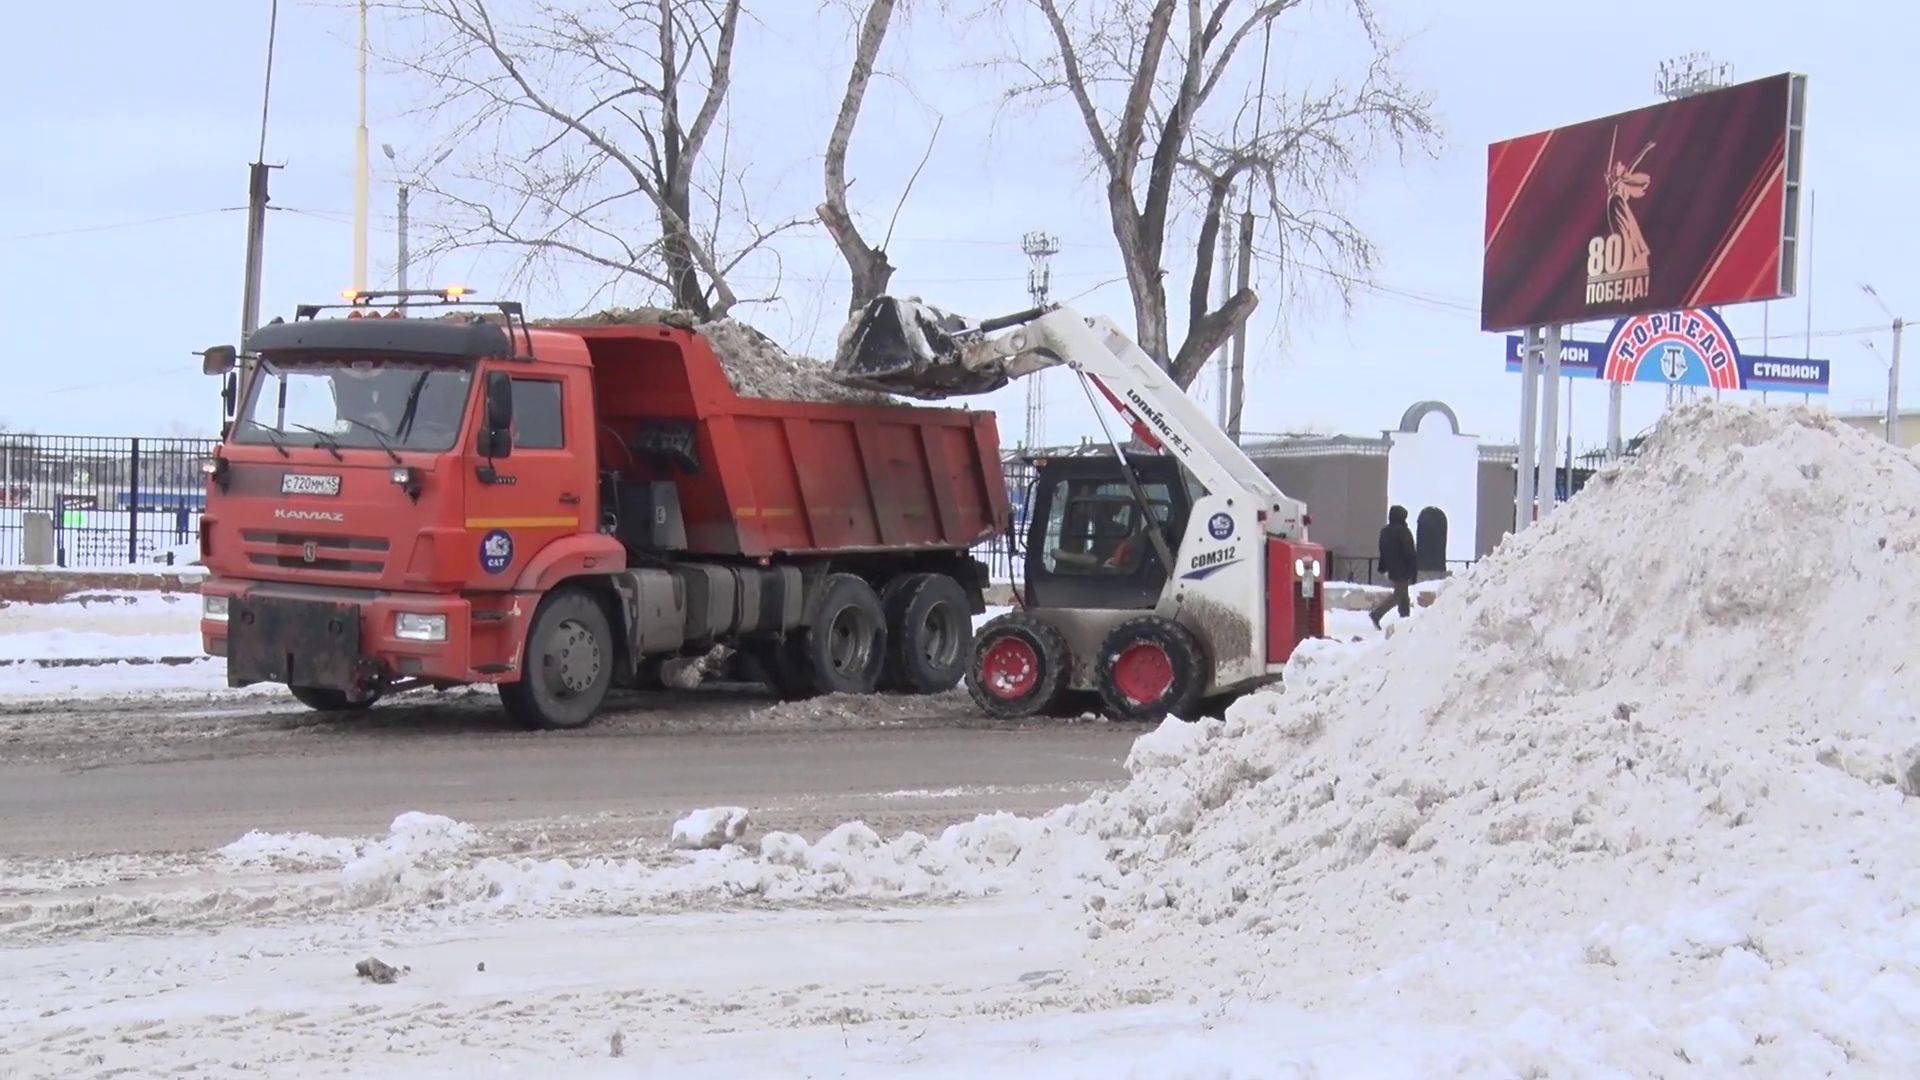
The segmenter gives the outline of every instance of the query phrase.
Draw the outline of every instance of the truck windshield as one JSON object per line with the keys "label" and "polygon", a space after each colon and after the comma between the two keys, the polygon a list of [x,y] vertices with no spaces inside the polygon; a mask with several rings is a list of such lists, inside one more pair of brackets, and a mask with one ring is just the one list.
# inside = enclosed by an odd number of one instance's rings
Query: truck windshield
{"label": "truck windshield", "polygon": [[435,452],[450,449],[457,438],[467,401],[473,368],[457,364],[361,359],[276,358],[266,362],[252,383],[233,433],[235,442],[302,446],[327,445],[381,450],[382,442],[396,448]]}

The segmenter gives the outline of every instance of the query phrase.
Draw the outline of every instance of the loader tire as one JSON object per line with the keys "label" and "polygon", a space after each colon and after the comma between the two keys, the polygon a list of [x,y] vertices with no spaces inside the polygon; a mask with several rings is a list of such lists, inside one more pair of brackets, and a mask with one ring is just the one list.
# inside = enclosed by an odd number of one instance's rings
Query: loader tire
{"label": "loader tire", "polygon": [[805,660],[816,690],[822,693],[870,694],[876,690],[885,660],[888,634],[886,617],[878,594],[864,579],[852,574],[831,574],[823,580],[806,629],[792,640]]}
{"label": "loader tire", "polygon": [[1053,627],[1027,613],[1017,611],[992,619],[974,639],[967,671],[967,688],[975,703],[992,718],[1015,719],[1034,715],[1051,709],[1069,680],[1071,657],[1064,638]]}
{"label": "loader tire", "polygon": [[948,575],[927,573],[895,579],[882,594],[889,636],[882,686],[918,694],[936,694],[956,687],[967,672],[971,644],[971,609],[965,593],[957,581]]}
{"label": "loader tire", "polygon": [[1096,668],[1096,685],[1108,716],[1116,720],[1157,721],[1171,715],[1186,719],[1196,718],[1199,698],[1208,681],[1207,661],[1198,641],[1184,626],[1159,615],[1146,615],[1126,620],[1109,633],[1102,646]]}
{"label": "loader tire", "polygon": [[524,727],[544,729],[568,729],[586,726],[605,699],[615,667],[613,635],[603,606],[589,593],[575,587],[554,592],[539,606],[528,634],[519,681],[500,684],[500,697],[509,715]]}

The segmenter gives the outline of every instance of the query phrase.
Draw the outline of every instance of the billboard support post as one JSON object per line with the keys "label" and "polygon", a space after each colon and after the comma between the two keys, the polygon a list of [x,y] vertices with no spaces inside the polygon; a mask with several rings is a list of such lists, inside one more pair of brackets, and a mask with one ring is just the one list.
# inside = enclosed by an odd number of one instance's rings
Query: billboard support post
{"label": "billboard support post", "polygon": [[1607,443],[1607,455],[1609,460],[1619,459],[1623,451],[1622,426],[1622,396],[1624,384],[1619,382],[1609,382],[1609,389]]}
{"label": "billboard support post", "polygon": [[1536,476],[1535,463],[1536,417],[1538,402],[1538,379],[1541,333],[1536,327],[1524,330],[1522,349],[1520,432],[1517,440],[1515,534],[1523,530],[1533,521],[1534,492]]}
{"label": "billboard support post", "polygon": [[1557,495],[1556,479],[1559,454],[1558,419],[1559,410],[1560,362],[1562,332],[1559,324],[1550,324],[1541,331],[1544,369],[1540,395],[1541,418],[1538,463],[1540,474],[1536,489],[1539,505],[1539,516],[1543,519],[1555,509]]}

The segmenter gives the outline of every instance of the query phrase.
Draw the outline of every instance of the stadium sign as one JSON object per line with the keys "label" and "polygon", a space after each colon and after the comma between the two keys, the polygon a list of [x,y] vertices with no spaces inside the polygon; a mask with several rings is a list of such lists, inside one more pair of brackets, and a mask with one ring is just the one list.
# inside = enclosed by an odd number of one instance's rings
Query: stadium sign
{"label": "stadium sign", "polygon": [[[1691,386],[1721,390],[1774,391],[1823,394],[1829,391],[1830,363],[1824,360],[1743,355],[1735,338],[1717,313],[1708,309],[1689,309],[1635,316],[1618,321],[1605,342],[1562,341],[1561,372],[1567,377]],[[1509,334],[1506,338],[1506,367],[1509,372],[1520,372],[1521,336]]]}

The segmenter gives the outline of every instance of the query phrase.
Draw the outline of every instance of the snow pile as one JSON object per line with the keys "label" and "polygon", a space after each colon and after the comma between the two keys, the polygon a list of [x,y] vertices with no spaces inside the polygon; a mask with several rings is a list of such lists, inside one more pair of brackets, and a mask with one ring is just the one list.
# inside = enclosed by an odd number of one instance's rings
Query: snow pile
{"label": "snow pile", "polygon": [[300,868],[320,866],[342,866],[357,856],[359,845],[350,839],[321,836],[306,832],[277,833],[252,830],[216,851],[217,855],[236,865],[245,866],[261,865]]}
{"label": "snow pile", "polygon": [[750,824],[750,814],[746,808],[734,806],[697,809],[672,824],[670,836],[672,845],[677,848],[702,850],[715,848],[739,840]]}
{"label": "snow pile", "polygon": [[887,404],[893,400],[885,395],[846,386],[834,379],[829,364],[813,358],[790,354],[765,334],[743,322],[729,318],[700,323],[688,311],[643,307],[614,308],[576,319],[532,320],[534,326],[563,328],[570,325],[659,324],[696,330],[714,351],[736,393],[744,397],[863,404]]}
{"label": "snow pile", "polygon": [[1455,581],[1424,616],[1352,664],[1310,650],[1286,691],[1243,699],[1221,720],[1151,734],[1130,758],[1131,783],[1065,812],[1070,824],[1105,841],[1114,872],[1088,901],[1098,957],[1115,970],[1165,965],[1210,985],[1279,993],[1320,1008],[1399,1002],[1431,1021],[1500,1025],[1499,1070],[1562,1072],[1603,1065],[1659,1073],[1679,1062],[1790,1073],[1898,1066],[1920,1051],[1920,867],[1916,867],[1920,681],[1920,470],[1912,458],[1810,411],[1701,406],[1675,413],[1633,462],[1601,474],[1576,501]]}

